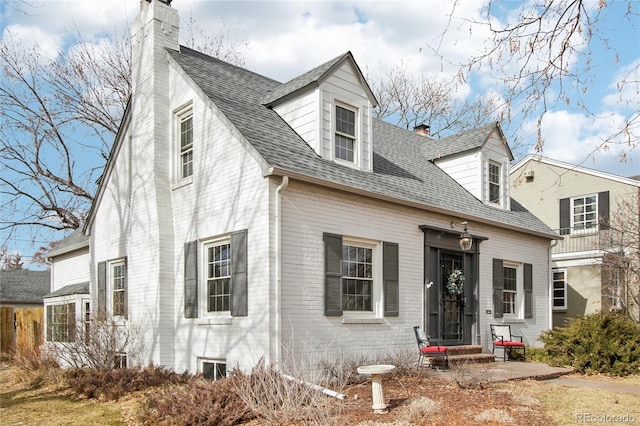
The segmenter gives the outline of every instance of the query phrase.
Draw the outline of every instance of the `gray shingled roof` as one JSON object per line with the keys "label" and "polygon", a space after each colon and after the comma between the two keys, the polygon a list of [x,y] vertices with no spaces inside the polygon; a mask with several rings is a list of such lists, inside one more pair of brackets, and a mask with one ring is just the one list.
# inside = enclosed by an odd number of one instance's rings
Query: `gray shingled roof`
{"label": "gray shingled roof", "polygon": [[18,270],[2,270],[0,273],[0,303],[16,303],[43,304],[43,296],[50,292],[50,271]]}
{"label": "gray shingled roof", "polygon": [[70,234],[62,240],[57,243],[56,246],[47,253],[47,257],[49,258],[85,247],[89,246],[89,238],[83,234],[81,229],[76,229]]}
{"label": "gray shingled roof", "polygon": [[181,52],[168,50],[169,54],[250,143],[268,167],[326,182],[329,185],[345,186],[380,197],[451,213],[469,220],[473,218],[551,237],[555,235],[549,227],[513,200],[511,211],[505,211],[485,205],[429,160],[429,156],[423,152],[425,144],[433,141],[409,131],[378,120],[373,120],[374,173],[354,169],[322,158],[275,112],[262,103],[268,93],[281,86],[278,82],[181,46]]}
{"label": "gray shingled roof", "polygon": [[287,82],[282,84],[273,90],[267,93],[263,101],[263,105],[268,105],[294,92],[317,82],[332,68],[337,64],[351,55],[349,51],[346,53],[341,55]]}
{"label": "gray shingled roof", "polygon": [[[431,143],[425,145],[423,149],[424,155],[431,160],[435,160],[452,155],[475,150],[481,148],[489,139],[494,132],[498,132],[501,139],[504,139],[504,137],[498,123],[491,123],[458,134],[438,139],[431,140]],[[507,152],[511,160],[514,158],[507,144],[506,146]]]}
{"label": "gray shingled roof", "polygon": [[46,298],[50,298],[62,296],[66,296],[78,294],[89,294],[89,282],[67,285],[55,291],[44,296]]}

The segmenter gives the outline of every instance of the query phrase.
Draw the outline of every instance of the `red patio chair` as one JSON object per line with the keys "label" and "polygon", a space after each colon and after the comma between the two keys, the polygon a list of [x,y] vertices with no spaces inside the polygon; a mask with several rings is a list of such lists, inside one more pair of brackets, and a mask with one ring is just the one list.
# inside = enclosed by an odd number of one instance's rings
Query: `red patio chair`
{"label": "red patio chair", "polygon": [[492,324],[491,326],[492,342],[493,344],[492,353],[495,353],[495,347],[502,348],[503,352],[503,361],[506,362],[508,356],[510,358],[514,349],[521,349],[523,352],[523,357],[526,361],[526,348],[522,336],[512,335],[511,332],[510,325],[502,325]]}
{"label": "red patio chair", "polygon": [[[443,368],[448,368],[449,365],[448,360],[448,347],[439,345],[436,340],[431,340],[421,329],[419,326],[413,326],[419,350],[419,354],[418,367],[421,367],[426,357],[431,358],[438,358],[442,359]],[[429,359],[429,367],[434,368],[438,367]]]}

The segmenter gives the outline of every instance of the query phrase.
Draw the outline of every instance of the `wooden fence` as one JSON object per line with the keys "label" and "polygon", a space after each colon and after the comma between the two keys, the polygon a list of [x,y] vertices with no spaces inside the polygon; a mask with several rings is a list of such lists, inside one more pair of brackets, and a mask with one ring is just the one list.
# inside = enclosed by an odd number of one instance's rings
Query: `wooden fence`
{"label": "wooden fence", "polygon": [[23,308],[1,307],[0,312],[0,350],[3,355],[17,351],[24,354],[31,352],[38,352],[43,342],[44,320],[44,307],[28,308]]}

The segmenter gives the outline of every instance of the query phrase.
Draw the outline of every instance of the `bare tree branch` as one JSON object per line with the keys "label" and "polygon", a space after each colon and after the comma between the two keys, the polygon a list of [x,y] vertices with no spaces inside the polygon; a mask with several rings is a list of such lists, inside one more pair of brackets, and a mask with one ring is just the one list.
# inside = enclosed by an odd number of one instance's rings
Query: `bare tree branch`
{"label": "bare tree branch", "polygon": [[[613,7],[615,3],[602,0],[595,2],[580,0],[535,0],[531,2],[509,3],[504,0],[489,0],[482,19],[472,19],[458,16],[458,0],[454,0],[450,23],[454,20],[465,22],[478,32],[480,28],[487,28],[491,35],[483,50],[463,63],[453,64],[460,68],[459,79],[467,82],[472,73],[487,70],[505,87],[508,95],[503,106],[508,109],[507,115],[512,117],[517,115],[522,123],[532,120],[537,123],[537,135],[536,150],[541,151],[544,146],[542,127],[546,114],[559,106],[569,109],[576,109],[596,119],[605,119],[615,114],[610,112],[604,117],[601,112],[590,110],[584,97],[589,94],[595,81],[597,68],[593,68],[594,50],[600,42],[605,50],[611,52],[612,60],[619,60],[617,47],[611,44],[609,33],[612,29],[605,26],[604,19],[615,13],[615,19],[637,25],[638,3],[628,0],[626,8]],[[640,97],[640,84],[638,80],[640,61],[636,61],[626,74],[618,77],[617,89],[620,96],[616,113],[624,115],[623,122],[608,135],[596,149],[606,150],[615,145],[620,148],[620,160],[625,162],[628,152],[638,148],[640,140],[640,112],[637,107]],[[432,50],[437,54],[451,28],[447,26],[438,45]],[[517,141],[519,132],[514,128],[512,141]]]}

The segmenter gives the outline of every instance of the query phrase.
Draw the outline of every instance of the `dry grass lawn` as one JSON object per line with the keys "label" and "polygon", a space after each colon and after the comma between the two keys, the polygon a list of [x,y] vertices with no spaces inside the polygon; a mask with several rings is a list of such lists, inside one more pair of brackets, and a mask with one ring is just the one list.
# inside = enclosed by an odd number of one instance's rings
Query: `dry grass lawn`
{"label": "dry grass lawn", "polygon": [[[525,398],[537,398],[541,403],[545,410],[558,425],[574,424],[627,424],[631,423],[640,424],[640,395],[613,391],[605,389],[571,386],[563,384],[562,379],[555,381],[535,381],[529,380],[521,382],[522,390],[521,395]],[[611,378],[604,376],[584,376],[575,374],[567,377],[569,379],[577,379],[595,382],[616,383],[628,386],[637,386],[640,391],[640,376],[635,376],[624,378]],[[595,421],[598,416],[611,416],[610,420],[617,415],[621,422],[614,421]],[[592,416],[591,421],[587,421],[588,416]],[[625,415],[630,421],[625,422]]]}
{"label": "dry grass lawn", "polygon": [[116,403],[103,403],[91,400],[74,400],[58,390],[56,386],[43,387],[38,383],[30,383],[25,377],[21,377],[21,371],[1,363],[0,370],[0,421],[1,426],[22,425],[39,425],[58,426],[67,425],[78,426],[83,425],[123,425],[120,405]]}
{"label": "dry grass lawn", "polygon": [[[370,410],[371,397],[369,384],[355,385],[343,391],[350,397],[342,404],[340,417],[328,421],[333,424],[377,425],[466,424],[525,424],[529,425],[568,424],[580,424],[578,414],[618,416],[635,416],[636,423],[640,423],[640,395],[590,388],[566,386],[561,380],[549,382],[525,381],[491,384],[481,389],[460,389],[452,380],[433,377],[393,377],[384,381],[385,397],[391,406],[387,415],[375,415]],[[135,401],[129,397],[127,402],[99,402],[91,400],[75,400],[55,386],[43,387],[24,379],[16,368],[0,363],[0,422],[3,426],[18,425],[123,425],[122,407]],[[571,375],[572,378],[586,379],[591,381],[640,386],[640,376],[621,379],[602,377]],[[261,421],[253,421],[254,426]],[[609,422],[605,424],[622,424]]]}

